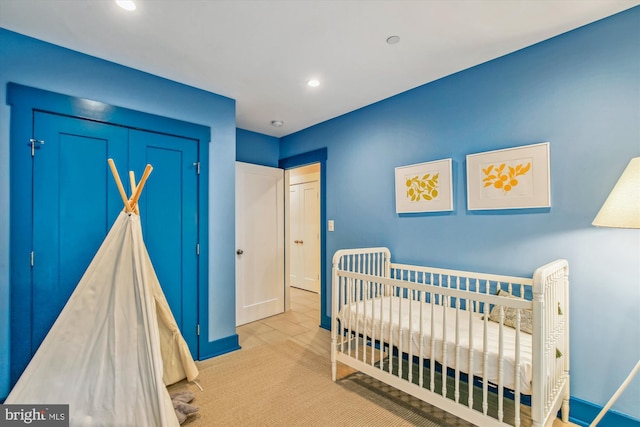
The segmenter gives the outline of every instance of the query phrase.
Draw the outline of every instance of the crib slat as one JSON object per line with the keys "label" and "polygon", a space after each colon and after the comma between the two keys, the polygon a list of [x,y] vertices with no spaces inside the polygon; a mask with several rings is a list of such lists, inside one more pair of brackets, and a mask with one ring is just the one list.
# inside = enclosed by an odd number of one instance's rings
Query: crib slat
{"label": "crib slat", "polygon": [[367,327],[367,322],[369,318],[367,311],[369,296],[369,291],[371,283],[368,279],[364,285],[362,301],[363,301],[363,320],[362,339],[363,343],[362,360],[366,363],[367,347],[367,333],[366,335]]}
{"label": "crib slat", "polygon": [[371,289],[372,294],[371,297],[371,321],[370,325],[371,331],[371,348],[370,365],[374,367],[375,359],[375,352],[376,334],[376,330],[375,325],[378,320],[376,316],[375,304],[375,300],[378,296],[378,289],[379,285],[377,282],[373,284],[373,289]]}
{"label": "crib slat", "polygon": [[402,304],[403,300],[402,298],[402,294],[404,290],[403,288],[398,288],[399,295],[398,304],[399,306],[397,311],[398,319],[397,323],[398,349],[397,359],[398,367],[398,377],[402,378],[403,367],[402,360],[402,340],[403,336],[402,325],[402,315],[403,309]]}
{"label": "crib slat", "polygon": [[[423,386],[424,368],[424,308],[427,302],[427,293],[428,292],[424,291],[419,294],[422,295],[421,300],[419,318],[420,319],[419,330],[419,385],[422,389]],[[426,284],[426,274],[423,274],[423,284]]]}
{"label": "crib slat", "polygon": [[500,305],[499,339],[498,362],[498,420],[502,423],[504,412],[503,408],[504,392],[504,326],[504,306]]}
{"label": "crib slat", "polygon": [[[334,316],[334,320],[337,331],[334,332],[334,336],[332,338],[336,341],[331,344],[340,346],[339,352],[343,352],[343,347],[344,319],[342,319],[338,322],[335,320],[339,311],[337,307],[333,309]],[[334,291],[337,295],[333,295],[334,301],[334,305],[337,298],[338,304],[341,308],[343,306],[343,302],[341,299],[341,295],[343,295],[343,278],[338,276],[336,280],[337,282],[335,285]],[[338,342],[338,338],[339,340],[339,345]]]}
{"label": "crib slat", "polygon": [[[380,370],[383,370],[384,352],[385,347],[383,342],[384,334],[383,327],[384,329],[383,317],[384,319],[383,308],[383,300],[381,297],[380,302],[380,311],[379,309],[380,317],[380,336],[379,357],[380,361],[379,366]],[[386,295],[387,289],[386,291],[387,285],[382,284],[383,288]]]}
{"label": "crib slat", "polygon": [[[413,378],[413,352],[412,339],[414,327],[413,326],[413,302],[415,295],[416,290],[410,290],[408,295],[409,309],[409,319],[407,343],[408,349],[408,378],[411,382]],[[417,281],[417,275],[413,278]]]}
{"label": "crib slat", "polygon": [[430,301],[431,309],[431,317],[430,321],[431,329],[430,333],[431,333],[430,351],[429,358],[430,378],[430,382],[429,391],[435,391],[435,346],[436,342],[435,337],[435,296],[432,292]]}
{"label": "crib slat", "polygon": [[[350,326],[351,328],[351,315],[345,322],[347,329],[348,337],[342,336],[343,343],[343,347],[341,351],[344,352],[344,340],[347,339],[347,352],[350,353],[350,344],[351,340],[350,339],[351,331]],[[345,294],[346,304],[351,304],[351,291],[350,284],[353,279],[348,278],[344,278],[345,282]],[[351,261],[353,257],[348,255],[345,260],[345,267],[346,271],[351,271],[352,267],[351,266]]]}
{"label": "crib slat", "polygon": [[[357,316],[358,312],[357,307],[354,307],[354,311],[353,315],[349,319],[348,328],[349,334],[347,346],[349,355],[352,355],[352,348],[354,329],[354,324],[353,326],[354,321],[357,322]],[[353,308],[353,304],[357,301],[354,295],[355,291],[355,283],[357,279],[352,278],[348,280],[349,298],[349,303]]]}
{"label": "crib slat", "polygon": [[489,354],[488,343],[488,319],[489,313],[488,304],[484,303],[484,313],[483,320],[484,318],[483,337],[483,368],[482,375],[483,379],[482,384],[482,407],[483,413],[486,417],[488,410],[488,381],[487,377],[488,371],[488,358]]}
{"label": "crib slat", "polygon": [[515,380],[514,399],[515,412],[514,417],[514,427],[520,427],[520,401],[521,367],[521,360],[520,362],[521,354],[520,350],[521,340],[521,310],[516,310],[516,320],[515,353],[514,382]]}
{"label": "crib slat", "polygon": [[[391,375],[392,372],[393,358],[393,351],[392,346],[393,340],[392,319],[393,319],[392,304],[393,300],[391,300],[389,306],[389,315],[388,336],[389,340],[388,341],[388,356],[389,362],[388,371]],[[391,288],[391,296],[395,296],[395,288],[393,285]]]}
{"label": "crib slat", "polygon": [[[339,296],[341,303],[346,305],[347,301],[344,301],[347,295],[347,279],[342,276],[339,280],[339,288],[342,292],[340,296]],[[344,351],[345,336],[346,320],[343,318],[340,323],[340,352],[343,353]]]}
{"label": "crib slat", "polygon": [[[355,343],[355,358],[359,360],[359,351],[360,347],[359,343],[360,329],[360,304],[358,303],[362,301],[362,292],[363,280],[354,280],[354,297],[356,305],[355,329],[354,336],[352,339]],[[363,257],[359,257],[361,263]]]}
{"label": "crib slat", "polygon": [[448,304],[448,296],[442,295],[442,308],[443,306],[442,315],[443,319],[442,348],[442,374],[443,378],[442,383],[442,396],[445,397],[447,396],[447,380],[446,382],[447,374],[447,355],[448,340],[447,327],[447,320],[446,311]]}
{"label": "crib slat", "polygon": [[[460,298],[456,298],[456,302],[455,335],[455,352],[454,367],[455,371],[454,378],[454,400],[457,404],[459,402],[460,370],[459,368],[460,364],[460,303]],[[456,282],[459,284],[459,277]]]}
{"label": "crib slat", "polygon": [[473,325],[474,325],[472,313],[469,313],[469,333],[468,338],[469,344],[468,357],[469,361],[468,386],[468,407],[473,408],[474,395],[473,390],[474,368],[474,330]]}

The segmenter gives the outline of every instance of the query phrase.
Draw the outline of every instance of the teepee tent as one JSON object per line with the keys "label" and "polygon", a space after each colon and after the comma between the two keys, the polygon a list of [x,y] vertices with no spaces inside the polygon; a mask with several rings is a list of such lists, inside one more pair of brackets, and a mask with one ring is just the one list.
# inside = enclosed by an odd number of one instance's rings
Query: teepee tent
{"label": "teepee tent", "polygon": [[6,404],[69,404],[70,426],[180,426],[166,386],[186,378],[191,382],[199,373],[166,301],[143,241],[137,202],[152,167],[148,165],[138,186],[131,174],[132,198],[127,198],[113,161],[108,160],[125,205],[88,268],[46,337],[6,400]]}

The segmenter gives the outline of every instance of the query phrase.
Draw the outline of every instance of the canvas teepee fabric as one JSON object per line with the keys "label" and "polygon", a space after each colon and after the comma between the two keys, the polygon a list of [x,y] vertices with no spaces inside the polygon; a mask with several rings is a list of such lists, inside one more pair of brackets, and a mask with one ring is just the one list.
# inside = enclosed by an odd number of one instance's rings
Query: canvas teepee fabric
{"label": "canvas teepee fabric", "polygon": [[178,422],[166,385],[186,378],[191,381],[198,375],[198,371],[166,301],[143,241],[139,215],[130,207],[119,215],[100,248],[48,334],[4,403],[47,404],[69,404],[70,426],[179,426]]}

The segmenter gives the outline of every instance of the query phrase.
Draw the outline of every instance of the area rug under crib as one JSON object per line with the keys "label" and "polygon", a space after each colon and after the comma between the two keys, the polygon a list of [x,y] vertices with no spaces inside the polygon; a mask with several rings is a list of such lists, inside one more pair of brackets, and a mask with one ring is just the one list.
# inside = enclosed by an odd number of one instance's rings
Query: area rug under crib
{"label": "area rug under crib", "polygon": [[194,392],[196,397],[193,403],[201,409],[195,414],[190,415],[183,425],[188,427],[233,426],[319,426],[415,426],[436,427],[465,426],[469,424],[358,372],[346,371],[337,382],[331,381],[331,369],[329,360],[291,341],[282,342],[240,350],[199,363],[200,374],[198,381],[203,388],[202,393],[195,385],[182,382],[170,387],[171,392],[188,389]]}

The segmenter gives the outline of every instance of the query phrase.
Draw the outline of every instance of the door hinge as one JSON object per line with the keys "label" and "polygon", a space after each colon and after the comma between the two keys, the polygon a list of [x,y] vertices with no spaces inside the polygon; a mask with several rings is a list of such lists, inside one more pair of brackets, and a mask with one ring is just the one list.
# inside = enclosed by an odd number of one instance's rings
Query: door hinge
{"label": "door hinge", "polygon": [[200,173],[200,162],[194,162],[193,164],[196,168],[196,174],[199,175]]}
{"label": "door hinge", "polygon": [[196,245],[196,255],[199,256],[200,254],[200,246],[198,242]]}
{"label": "door hinge", "polygon": [[33,267],[34,265],[34,251],[31,251],[30,256],[30,266]]}
{"label": "door hinge", "polygon": [[35,154],[36,144],[43,144],[46,142],[43,140],[33,139],[33,138],[29,140],[29,144],[31,147],[31,155],[33,158]]}
{"label": "door hinge", "polygon": [[200,334],[200,326],[198,323],[196,327],[196,333],[198,337]]}

